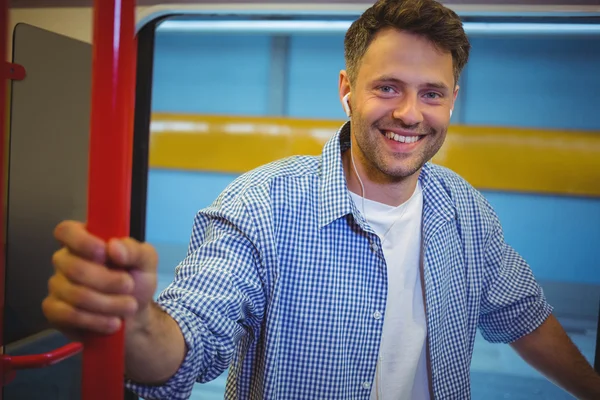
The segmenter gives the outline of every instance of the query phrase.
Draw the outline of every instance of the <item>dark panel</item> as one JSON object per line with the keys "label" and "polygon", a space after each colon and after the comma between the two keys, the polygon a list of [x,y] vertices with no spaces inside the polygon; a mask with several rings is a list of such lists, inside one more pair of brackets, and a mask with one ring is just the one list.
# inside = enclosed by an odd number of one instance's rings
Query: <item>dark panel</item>
{"label": "dark panel", "polygon": [[595,354],[595,368],[596,372],[600,373],[600,314],[598,318],[597,332],[597,336]]}
{"label": "dark panel", "polygon": [[92,45],[24,24],[18,24],[14,31],[13,61],[25,67],[27,74],[25,80],[12,82],[12,96],[7,211],[6,311],[4,341],[8,344],[49,328],[40,305],[47,294],[47,282],[53,272],[51,256],[60,247],[53,237],[53,229],[63,219],[85,221],[87,210],[87,184],[91,83]]}

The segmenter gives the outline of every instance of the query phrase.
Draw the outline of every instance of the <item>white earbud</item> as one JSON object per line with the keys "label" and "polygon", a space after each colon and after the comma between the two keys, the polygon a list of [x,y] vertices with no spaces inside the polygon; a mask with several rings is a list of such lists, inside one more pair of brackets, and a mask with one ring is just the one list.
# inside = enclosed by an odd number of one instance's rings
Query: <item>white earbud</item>
{"label": "white earbud", "polygon": [[450,117],[452,117],[453,110],[451,108],[450,113]]}
{"label": "white earbud", "polygon": [[351,112],[349,104],[349,97],[350,93],[347,93],[343,98],[343,106],[347,116],[349,117],[351,116]]}

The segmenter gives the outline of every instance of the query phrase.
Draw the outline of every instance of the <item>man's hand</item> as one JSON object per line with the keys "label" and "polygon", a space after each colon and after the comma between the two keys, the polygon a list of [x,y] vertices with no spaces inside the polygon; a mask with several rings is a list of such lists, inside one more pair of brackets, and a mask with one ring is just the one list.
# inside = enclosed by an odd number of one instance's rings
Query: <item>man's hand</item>
{"label": "man's hand", "polygon": [[144,320],[149,312],[152,299],[157,287],[157,254],[153,247],[130,238],[112,239],[107,243],[89,233],[83,224],[73,221],[64,221],[57,226],[54,233],[55,238],[65,246],[53,255],[52,259],[55,271],[48,284],[49,292],[41,306],[47,319],[65,334],[76,338],[81,330],[107,334],[113,333],[120,328],[122,319],[134,324],[138,320]]}

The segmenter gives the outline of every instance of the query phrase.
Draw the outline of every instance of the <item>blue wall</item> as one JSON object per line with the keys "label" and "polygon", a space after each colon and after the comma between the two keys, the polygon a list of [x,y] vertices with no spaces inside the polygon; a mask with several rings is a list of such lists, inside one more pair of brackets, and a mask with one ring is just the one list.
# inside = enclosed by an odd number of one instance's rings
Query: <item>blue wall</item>
{"label": "blue wall", "polygon": [[554,129],[599,130],[600,126],[600,38],[559,38],[498,38],[476,38],[472,40],[472,57],[469,63],[463,95],[464,121],[469,124],[505,125]]}
{"label": "blue wall", "polygon": [[[525,126],[529,127],[600,130],[600,113],[596,112],[600,98],[600,40],[576,39],[475,38],[469,67],[464,76],[464,90],[460,96],[462,115],[455,116],[454,123]],[[157,35],[153,111],[265,115],[268,103],[271,38],[263,36],[231,36],[215,37],[161,34]],[[600,242],[600,200],[512,193],[485,193],[503,221],[507,241],[528,259],[538,279],[546,280],[600,284],[600,258],[597,247]],[[290,40],[287,85],[287,113],[295,117],[326,118],[344,118],[337,96],[338,73],[343,67],[343,37],[292,36]],[[209,204],[236,175],[152,170],[149,177],[147,236],[148,242],[187,246],[193,217],[197,210]],[[174,265],[160,265],[171,271]]]}
{"label": "blue wall", "polygon": [[339,72],[344,68],[343,36],[327,36],[320,38],[309,36],[292,36],[290,41],[288,91],[289,104],[288,115],[293,117],[304,118],[331,118],[342,119],[346,118],[339,100],[338,91]]}
{"label": "blue wall", "polygon": [[269,67],[270,37],[257,35],[238,35],[216,36],[181,34],[157,34],[156,39],[153,90],[153,110],[167,112],[225,114],[264,115],[267,110],[267,89],[269,81]]}
{"label": "blue wall", "polygon": [[600,199],[575,198],[514,193],[482,192],[496,210],[503,225],[506,241],[522,254],[530,264],[537,279],[590,284],[600,284],[600,254],[597,249],[600,241]]}
{"label": "blue wall", "polygon": [[211,204],[219,194],[237,175],[229,174],[173,171],[154,169],[149,172],[147,215],[147,240],[154,243],[187,244],[189,240],[192,229],[193,218],[198,210]]}

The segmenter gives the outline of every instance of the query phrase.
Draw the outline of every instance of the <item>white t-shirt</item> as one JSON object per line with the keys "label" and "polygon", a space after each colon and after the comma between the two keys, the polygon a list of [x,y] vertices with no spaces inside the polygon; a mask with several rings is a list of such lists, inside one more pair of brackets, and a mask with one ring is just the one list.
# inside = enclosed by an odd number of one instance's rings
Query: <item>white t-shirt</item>
{"label": "white t-shirt", "polygon": [[[421,185],[418,184],[414,193],[408,201],[397,207],[388,206],[365,198],[363,215],[382,241],[383,251],[387,263],[388,285],[387,307],[385,312],[382,338],[376,376],[372,387],[371,400],[429,400],[429,389],[426,359],[426,323],[420,274],[421,240],[421,227],[423,200]],[[358,210],[363,213],[363,198],[351,192],[351,196]]]}

